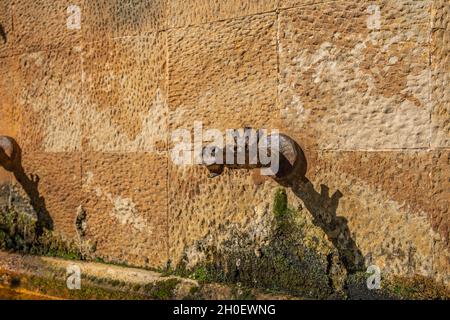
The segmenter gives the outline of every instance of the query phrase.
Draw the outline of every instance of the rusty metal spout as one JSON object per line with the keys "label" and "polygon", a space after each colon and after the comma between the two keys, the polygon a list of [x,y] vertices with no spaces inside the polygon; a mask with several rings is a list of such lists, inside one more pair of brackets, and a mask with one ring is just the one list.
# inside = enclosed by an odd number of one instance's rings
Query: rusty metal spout
{"label": "rusty metal spout", "polygon": [[[296,141],[284,134],[277,135],[279,146],[278,153],[279,151],[279,168],[274,177],[275,180],[282,181],[287,180],[295,176],[303,177],[305,176],[307,167],[306,158],[303,151]],[[247,169],[247,170],[270,167],[270,165],[262,165],[258,158],[257,164],[250,164],[247,162],[244,164],[219,164],[216,163],[206,166],[210,174],[210,179],[219,176],[223,173],[225,168],[234,169]],[[222,159],[226,158],[227,147],[234,149],[233,154],[236,154],[236,146],[226,146],[224,149],[214,148],[216,150],[212,153],[214,157],[217,153],[222,154]],[[272,136],[267,136],[267,142],[269,146],[272,144]],[[245,148],[247,152],[249,148],[247,144]],[[247,153],[246,158],[246,162],[249,158]]]}
{"label": "rusty metal spout", "polygon": [[15,144],[12,138],[4,136],[0,136],[0,165],[4,166],[5,168],[9,168],[14,163],[16,152]]}

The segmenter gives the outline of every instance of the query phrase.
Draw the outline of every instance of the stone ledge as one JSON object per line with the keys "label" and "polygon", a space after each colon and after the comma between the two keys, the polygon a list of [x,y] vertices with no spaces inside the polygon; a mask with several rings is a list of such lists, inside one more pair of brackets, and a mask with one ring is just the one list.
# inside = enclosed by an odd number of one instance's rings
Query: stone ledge
{"label": "stone ledge", "polygon": [[[164,274],[154,271],[107,264],[94,262],[89,262],[47,257],[24,255],[0,251],[0,299],[43,300],[78,299],[87,300],[105,300],[109,299],[120,300],[181,300],[185,299],[196,300],[204,299],[210,300],[251,299],[264,300],[282,300],[299,298],[286,295],[262,292],[258,290],[214,283],[204,283],[190,279]],[[80,266],[81,271],[81,290],[69,290],[66,285],[67,268],[74,265]]]}
{"label": "stone ledge", "polygon": [[[165,276],[153,271],[117,266],[93,262],[73,261],[58,258],[42,257],[0,252],[0,287],[12,289],[20,293],[23,291],[32,292],[39,296],[75,299],[178,299],[187,298],[199,285],[197,281],[171,276]],[[81,273],[81,290],[69,290],[66,286],[67,269],[72,265],[79,266]]]}

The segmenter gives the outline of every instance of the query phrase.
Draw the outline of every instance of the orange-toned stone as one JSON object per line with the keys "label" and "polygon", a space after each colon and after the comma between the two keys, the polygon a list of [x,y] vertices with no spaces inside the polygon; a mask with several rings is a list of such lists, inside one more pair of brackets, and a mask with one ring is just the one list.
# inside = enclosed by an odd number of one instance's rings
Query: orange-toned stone
{"label": "orange-toned stone", "polygon": [[3,0],[0,4],[0,57],[11,55],[12,51],[13,35],[13,21],[12,0]]}
{"label": "orange-toned stone", "polygon": [[108,152],[134,152],[157,151],[165,150],[167,135],[167,62],[166,33],[151,33],[144,37],[124,38],[97,42],[86,45],[83,54],[83,66],[84,74],[83,91],[84,109],[83,114],[85,150]]}
{"label": "orange-toned stone", "polygon": [[67,9],[71,6],[78,6],[82,16],[82,0],[60,0],[56,1],[50,0],[31,1],[23,0],[14,0],[14,47],[21,52],[28,52],[53,48],[70,47],[79,46],[81,37],[81,29],[74,28],[72,24],[72,12]]}
{"label": "orange-toned stone", "polygon": [[441,28],[432,30],[431,41],[431,91],[432,113],[431,119],[432,123],[432,139],[431,143],[434,148],[441,148],[450,147],[450,95],[449,91],[450,83],[450,48],[449,44],[450,36],[450,29],[439,29]]}
{"label": "orange-toned stone", "polygon": [[272,128],[274,120],[278,118],[276,107],[277,60],[276,55],[276,16],[272,14],[265,14],[229,21],[208,24],[204,26],[185,29],[174,29],[169,32],[169,54],[170,58],[169,75],[170,88],[169,101],[171,130],[178,128],[192,128],[194,121],[202,121],[205,127],[221,129],[249,126],[257,128]]}
{"label": "orange-toned stone", "polygon": [[0,131],[0,135],[4,135],[13,137],[17,137],[20,116],[19,112],[17,112],[15,101],[16,84],[17,66],[17,61],[16,57],[9,57],[7,58],[0,58]]}
{"label": "orange-toned stone", "polygon": [[281,116],[285,130],[314,148],[338,150],[367,150],[428,147],[429,143],[430,116],[428,54],[428,6],[421,2],[414,6],[409,2],[386,2],[385,8],[399,13],[404,12],[407,16],[381,15],[380,30],[376,30],[369,21],[370,14],[367,10],[368,2],[345,2],[337,1],[286,10],[280,13],[280,84],[279,89]]}
{"label": "orange-toned stone", "polygon": [[[340,217],[344,229],[354,242],[364,257],[366,264],[377,264],[384,272],[404,275],[417,274],[428,276],[439,274],[441,278],[445,276],[445,269],[438,267],[433,264],[435,238],[439,231],[432,224],[438,204],[430,200],[432,183],[430,177],[432,166],[432,153],[424,151],[394,152],[351,152],[331,151],[329,152],[319,152],[309,164],[310,169],[307,176],[314,183],[314,190],[302,191],[302,188],[294,187],[293,191],[306,206],[312,214],[320,218],[322,214]],[[446,212],[439,212],[437,216],[446,217]]]}
{"label": "orange-toned stone", "polygon": [[130,265],[160,267],[167,262],[168,239],[167,212],[167,159],[165,155],[141,153],[114,154],[110,153],[93,153],[85,154],[83,158],[83,190],[84,196],[83,207],[86,211],[87,217],[87,225],[86,238],[97,246],[95,255],[110,261],[126,263]]}
{"label": "orange-toned stone", "polygon": [[41,210],[44,217],[50,217],[53,231],[68,238],[76,238],[76,227],[75,223],[78,209],[82,202],[81,185],[81,155],[77,153],[30,153],[22,150],[21,164],[22,170],[14,170],[14,192],[18,192],[14,196],[13,205],[19,208],[22,204],[16,204],[14,201],[24,201],[21,199],[31,199],[34,211]]}
{"label": "orange-toned stone", "polygon": [[450,12],[450,4],[445,0],[433,0],[432,3],[432,7],[431,11],[432,15],[432,28],[435,29],[449,30]]}
{"label": "orange-toned stone", "polygon": [[432,182],[430,203],[432,203],[432,217],[431,221],[435,230],[440,234],[443,243],[450,249],[449,241],[450,237],[450,211],[449,207],[450,197],[450,151],[446,150],[433,152],[433,165],[431,171],[431,178]]}
{"label": "orange-toned stone", "polygon": [[80,150],[81,144],[81,60],[80,48],[66,48],[53,51],[42,51],[24,54],[19,57],[19,73],[16,84],[17,96],[16,100],[17,106],[22,118],[22,123],[19,142],[22,148],[28,152],[70,152]]}
{"label": "orange-toned stone", "polygon": [[97,0],[95,1],[85,1],[83,9],[83,26],[82,30],[84,41],[89,42],[98,41],[102,39],[129,36],[145,35],[147,33],[165,29],[167,17],[167,0]]}
{"label": "orange-toned stone", "polygon": [[[282,0],[188,0],[37,1],[1,0],[0,11],[0,134],[14,137],[22,148],[22,185],[0,167],[0,207],[28,196],[36,198],[53,220],[55,231],[72,238],[76,235],[75,217],[85,209],[87,229],[83,239],[97,249],[93,255],[108,261],[146,267],[160,267],[171,261],[173,266],[183,262],[190,268],[207,260],[210,252],[226,252],[231,246],[258,255],[269,243],[274,224],[273,195],[280,186],[288,189],[289,202],[304,233],[300,242],[318,254],[326,266],[330,254],[348,267],[361,258],[365,265],[377,264],[386,273],[405,275],[421,274],[449,284],[449,122],[448,1],[381,0],[371,1]],[[170,162],[167,142],[171,132],[179,128],[192,129],[195,121],[202,121],[205,128],[278,128],[301,144],[307,156],[309,185],[298,179],[279,184],[254,172],[226,170],[221,176],[211,180],[203,166],[182,167]],[[68,5],[80,5],[82,21],[80,30],[67,29]]]}
{"label": "orange-toned stone", "polygon": [[198,25],[204,23],[252,15],[264,13],[275,10],[276,6],[276,0],[260,0],[256,1],[252,0],[229,0],[225,1],[217,0],[192,0],[188,1],[178,0],[168,0],[169,4],[169,27],[183,27],[191,25]]}
{"label": "orange-toned stone", "polygon": [[[14,99],[15,85],[16,59],[12,57],[10,58],[0,58],[0,135],[15,138],[17,139],[19,125],[20,123],[20,116],[17,111],[15,106]],[[10,182],[11,176],[0,164],[0,183]]]}

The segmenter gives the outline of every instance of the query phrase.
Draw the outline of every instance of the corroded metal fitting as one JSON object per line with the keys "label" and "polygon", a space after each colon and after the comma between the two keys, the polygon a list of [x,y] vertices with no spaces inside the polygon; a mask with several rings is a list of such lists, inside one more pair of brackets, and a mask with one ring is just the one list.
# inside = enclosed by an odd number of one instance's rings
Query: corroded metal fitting
{"label": "corroded metal fitting", "polygon": [[16,154],[15,145],[12,139],[8,137],[4,136],[0,136],[0,165],[8,166],[12,164],[14,162],[15,154]]}
{"label": "corroded metal fitting", "polygon": [[280,133],[279,138],[279,145],[280,165],[278,173],[276,174],[276,178],[283,180],[288,179],[295,175],[302,176],[306,175],[307,164],[305,155],[302,149],[297,143],[297,142],[288,136]]}
{"label": "corroded metal fitting", "polygon": [[[279,142],[279,168],[274,178],[281,181],[292,178],[294,176],[304,176],[306,173],[306,159],[303,151],[299,145],[289,136],[282,134],[277,135]],[[206,165],[206,166],[210,173],[211,178],[221,175],[226,167],[230,169],[246,169],[248,170],[258,168],[265,168],[269,166],[261,164],[258,158],[258,163],[251,165],[247,163],[243,164],[216,164]],[[222,159],[226,159],[226,148],[223,149],[215,148],[217,153],[222,153]],[[270,134],[267,138],[267,143],[269,147],[272,143],[272,137]],[[234,150],[234,154],[236,154],[235,146],[233,146]],[[247,152],[250,146],[246,146],[246,150]],[[248,155],[246,155],[246,159],[248,160]]]}

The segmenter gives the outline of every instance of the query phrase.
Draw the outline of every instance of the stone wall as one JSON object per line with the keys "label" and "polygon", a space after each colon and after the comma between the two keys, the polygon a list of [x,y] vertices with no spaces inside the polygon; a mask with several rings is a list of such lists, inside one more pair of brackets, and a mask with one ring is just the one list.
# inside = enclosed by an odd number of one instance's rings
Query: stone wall
{"label": "stone wall", "polygon": [[[30,204],[51,216],[53,230],[69,238],[77,238],[76,218],[82,208],[86,214],[85,240],[95,244],[95,255],[104,260],[148,267],[185,264],[192,267],[208,258],[208,252],[223,252],[233,247],[236,237],[246,240],[237,247],[257,253],[270,242],[273,196],[276,189],[286,186],[290,203],[307,222],[305,226],[313,235],[303,235],[324,258],[332,252],[342,260],[350,242],[366,266],[375,264],[388,274],[428,276],[448,284],[450,267],[449,245],[450,155],[449,53],[449,3],[444,0],[388,0],[364,1],[278,0],[0,0],[0,135],[12,136],[21,147],[21,162],[27,179],[0,169],[2,198],[13,205],[29,197],[39,197]],[[259,177],[257,172],[227,171],[220,178],[210,179],[205,168],[198,166],[179,167],[170,160],[171,134],[177,128],[193,129],[194,121],[202,121],[204,128],[275,128],[295,139],[304,150],[308,161],[307,185],[296,182],[282,186],[272,180]],[[81,9],[81,29],[67,26],[74,13],[66,10],[72,4]]]}

